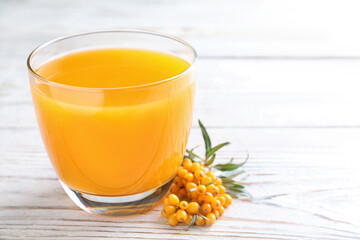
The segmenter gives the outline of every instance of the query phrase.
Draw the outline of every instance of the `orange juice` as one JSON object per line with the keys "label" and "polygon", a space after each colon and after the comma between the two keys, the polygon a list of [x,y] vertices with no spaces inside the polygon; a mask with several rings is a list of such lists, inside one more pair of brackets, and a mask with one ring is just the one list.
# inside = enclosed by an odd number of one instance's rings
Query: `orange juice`
{"label": "orange juice", "polygon": [[42,136],[50,158],[60,180],[72,189],[80,192],[104,196],[120,196],[141,193],[154,189],[171,180],[182,160],[191,125],[195,85],[193,76],[187,70],[191,65],[184,60],[169,54],[145,50],[144,49],[100,49],[75,52],[52,59],[39,67],[35,73],[51,82],[32,81],[31,88],[33,99]]}

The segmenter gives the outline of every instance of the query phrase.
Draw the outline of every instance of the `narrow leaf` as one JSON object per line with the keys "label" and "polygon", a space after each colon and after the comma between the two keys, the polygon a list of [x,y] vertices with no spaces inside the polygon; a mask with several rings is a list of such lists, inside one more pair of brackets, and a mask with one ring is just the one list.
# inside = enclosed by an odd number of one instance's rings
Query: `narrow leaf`
{"label": "narrow leaf", "polygon": [[203,186],[208,186],[212,184],[214,184],[214,182],[210,182],[206,184]]}
{"label": "narrow leaf", "polygon": [[210,166],[214,161],[216,157],[216,154],[214,154],[209,160],[205,162],[205,166]]}
{"label": "narrow leaf", "polygon": [[206,129],[200,120],[198,120],[199,125],[201,129],[203,138],[205,143],[206,155],[208,152],[211,148],[211,141]]}
{"label": "narrow leaf", "polygon": [[189,225],[186,229],[187,232],[189,228],[190,229],[194,224],[197,218],[197,214],[195,214],[192,219]]}
{"label": "narrow leaf", "polygon": [[246,162],[242,162],[244,163],[236,164],[232,163],[222,164],[218,164],[213,167],[221,171],[232,171],[238,169],[238,168],[243,166]]}
{"label": "narrow leaf", "polygon": [[207,160],[210,157],[217,151],[223,147],[230,144],[230,142],[224,142],[226,143],[222,143],[212,148],[208,151],[207,150],[206,157],[205,159]]}
{"label": "narrow leaf", "polygon": [[192,188],[187,191],[188,192],[192,192],[197,190],[197,188]]}

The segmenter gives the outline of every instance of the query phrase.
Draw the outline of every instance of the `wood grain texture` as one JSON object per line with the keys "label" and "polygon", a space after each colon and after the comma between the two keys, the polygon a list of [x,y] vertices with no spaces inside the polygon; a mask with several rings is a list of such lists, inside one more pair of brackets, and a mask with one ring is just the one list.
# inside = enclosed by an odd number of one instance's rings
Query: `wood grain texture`
{"label": "wood grain texture", "polygon": [[[360,18],[358,1],[323,0],[313,1],[241,1],[191,0],[175,1],[156,0],[146,1],[88,1],[2,0],[0,4],[0,240],[35,239],[253,239],[360,239],[360,155],[359,151],[360,135],[359,91],[360,37],[357,27]],[[220,162],[236,157],[242,159],[249,151],[250,159],[246,166],[248,188],[254,197],[252,201],[237,200],[211,228],[195,228],[184,232],[185,226],[170,227],[160,215],[161,204],[147,213],[136,216],[115,218],[87,214],[75,206],[62,189],[48,159],[38,131],[29,91],[25,61],[29,52],[38,45],[52,38],[79,31],[120,27],[150,29],[177,35],[192,43],[199,52],[197,96],[194,119],[200,118],[206,124],[215,143],[229,140],[233,143],[218,155]],[[190,138],[189,147],[202,142],[199,128],[194,124]]]}

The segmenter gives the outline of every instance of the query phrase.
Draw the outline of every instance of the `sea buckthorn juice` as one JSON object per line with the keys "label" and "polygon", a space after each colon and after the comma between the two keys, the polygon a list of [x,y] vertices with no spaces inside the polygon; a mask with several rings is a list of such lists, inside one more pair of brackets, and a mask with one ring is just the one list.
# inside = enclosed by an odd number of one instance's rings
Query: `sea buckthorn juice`
{"label": "sea buckthorn juice", "polygon": [[[137,48],[113,48],[100,47],[73,51],[50,58],[37,66],[30,75],[31,91],[39,125],[44,143],[53,166],[66,192],[80,207],[88,211],[109,214],[119,214],[119,209],[122,209],[120,215],[143,211],[154,205],[164,194],[156,193],[173,178],[182,160],[191,126],[194,100],[195,84],[194,73],[190,62],[173,54],[159,51]],[[144,201],[153,195],[156,194],[156,200]],[[74,199],[72,195],[81,200],[79,205]],[[141,210],[133,210],[141,206]]]}

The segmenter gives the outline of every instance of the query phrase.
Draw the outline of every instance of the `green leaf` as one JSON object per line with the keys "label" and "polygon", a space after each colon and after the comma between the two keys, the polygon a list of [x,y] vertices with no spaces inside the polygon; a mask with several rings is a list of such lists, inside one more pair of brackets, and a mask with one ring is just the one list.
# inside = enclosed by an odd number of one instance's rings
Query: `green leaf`
{"label": "green leaf", "polygon": [[198,120],[199,125],[201,129],[203,138],[205,143],[206,155],[208,152],[211,148],[211,141],[206,129],[200,120]]}
{"label": "green leaf", "polygon": [[191,150],[186,149],[186,153],[187,153],[190,155],[187,157],[193,161],[197,161],[198,162],[199,160],[194,159],[194,157],[200,159],[200,161],[204,161],[205,160],[196,154]]}
{"label": "green leaf", "polygon": [[189,225],[186,229],[187,232],[194,224],[197,218],[197,214],[195,214],[192,219]]}
{"label": "green leaf", "polygon": [[222,164],[218,164],[213,167],[221,171],[232,171],[237,169],[242,166],[247,162],[245,160],[243,163],[237,164],[232,163]]}
{"label": "green leaf", "polygon": [[222,143],[212,148],[208,151],[207,151],[205,159],[206,160],[210,157],[217,151],[223,147],[230,144],[230,142],[226,142]]}
{"label": "green leaf", "polygon": [[210,182],[206,184],[203,186],[208,186],[212,184],[214,184],[214,182]]}
{"label": "green leaf", "polygon": [[242,169],[236,169],[238,170],[231,171],[227,171],[220,173],[222,174],[221,177],[234,178],[242,174],[247,173]]}
{"label": "green leaf", "polygon": [[216,157],[216,154],[214,154],[211,158],[210,160],[209,158],[209,160],[205,162],[205,166],[210,166],[214,161]]}

